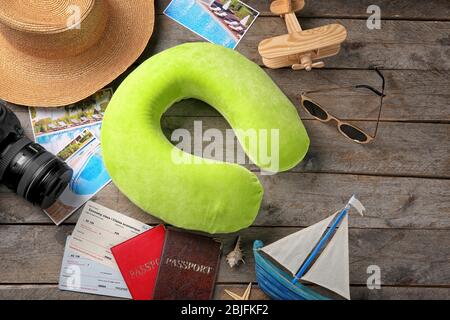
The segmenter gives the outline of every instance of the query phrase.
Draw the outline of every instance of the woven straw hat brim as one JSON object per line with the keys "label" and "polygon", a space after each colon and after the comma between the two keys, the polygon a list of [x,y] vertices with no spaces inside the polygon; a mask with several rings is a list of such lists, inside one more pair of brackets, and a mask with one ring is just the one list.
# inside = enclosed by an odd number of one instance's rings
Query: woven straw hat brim
{"label": "woven straw hat brim", "polygon": [[153,32],[154,24],[154,5],[153,0],[135,0],[131,1],[117,0],[107,0],[109,5],[108,22],[106,29],[97,43],[85,51],[75,56],[52,58],[41,57],[28,54],[10,42],[0,33],[0,98],[9,102],[21,105],[39,107],[57,107],[71,104],[88,97],[110,83],[130,67],[143,52]]}

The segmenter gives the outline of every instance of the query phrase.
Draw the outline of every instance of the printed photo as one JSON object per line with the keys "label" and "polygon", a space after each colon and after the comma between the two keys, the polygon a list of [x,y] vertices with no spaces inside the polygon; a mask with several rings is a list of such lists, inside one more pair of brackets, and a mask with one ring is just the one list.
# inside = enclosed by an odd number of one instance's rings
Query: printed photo
{"label": "printed photo", "polygon": [[75,104],[59,108],[30,108],[29,110],[35,141],[40,144],[53,154],[58,155],[72,167],[75,172],[69,187],[54,206],[44,212],[58,225],[66,219],[75,211],[110,182],[110,178],[103,163],[100,146],[100,139],[101,127],[104,114],[113,94],[113,90],[109,88],[100,91],[88,98]]}
{"label": "printed photo", "polygon": [[238,0],[173,0],[166,9],[164,13],[169,17],[208,41],[234,50],[259,15],[259,12],[242,2]]}
{"label": "printed photo", "polygon": [[56,154],[86,128],[90,130],[100,139],[101,122],[102,122],[104,113],[113,95],[113,90],[109,88],[100,91],[88,98],[75,104],[59,108],[30,108],[30,114],[33,131],[36,142],[42,145],[49,151]]}
{"label": "printed photo", "polygon": [[74,173],[69,185],[55,204],[45,211],[54,222],[59,225],[75,211],[83,205],[108,184],[111,180],[103,163],[101,153],[100,142],[90,130],[86,129],[57,154],[62,159],[73,169]]}
{"label": "printed photo", "polygon": [[62,150],[56,155],[66,162],[69,162],[69,159],[73,158],[81,149],[95,139],[95,136],[88,130],[84,130],[82,134],[81,134],[70,143]]}

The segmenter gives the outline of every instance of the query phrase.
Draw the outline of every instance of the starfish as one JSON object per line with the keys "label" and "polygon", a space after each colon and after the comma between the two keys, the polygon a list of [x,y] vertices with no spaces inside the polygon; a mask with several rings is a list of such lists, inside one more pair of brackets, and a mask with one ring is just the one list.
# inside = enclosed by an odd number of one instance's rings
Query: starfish
{"label": "starfish", "polygon": [[226,293],[235,300],[249,300],[251,292],[252,287],[252,283],[250,283],[242,296],[237,295],[237,294],[232,292],[228,290],[225,290]]}

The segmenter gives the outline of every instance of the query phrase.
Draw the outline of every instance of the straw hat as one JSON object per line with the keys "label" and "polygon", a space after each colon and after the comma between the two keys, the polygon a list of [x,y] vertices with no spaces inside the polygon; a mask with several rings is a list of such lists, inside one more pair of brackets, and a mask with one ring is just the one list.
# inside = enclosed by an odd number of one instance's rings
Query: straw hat
{"label": "straw hat", "polygon": [[53,107],[71,104],[89,96],[110,83],[122,73],[138,58],[145,48],[152,34],[154,25],[154,4],[152,0],[0,0],[0,98],[12,103],[29,106],[44,106]]}

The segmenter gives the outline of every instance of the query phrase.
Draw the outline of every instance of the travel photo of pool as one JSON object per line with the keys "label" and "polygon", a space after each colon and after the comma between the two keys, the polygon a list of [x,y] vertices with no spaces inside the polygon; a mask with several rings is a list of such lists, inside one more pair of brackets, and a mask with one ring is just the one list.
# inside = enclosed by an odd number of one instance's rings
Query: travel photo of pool
{"label": "travel photo of pool", "polygon": [[43,146],[49,151],[55,154],[68,163],[74,172],[73,177],[68,187],[54,205],[45,211],[55,224],[59,225],[103,188],[111,181],[104,164],[101,152],[100,135],[103,117],[104,113],[113,94],[113,89],[103,89],[92,96],[76,104],[59,108],[30,108],[30,115],[35,141]]}
{"label": "travel photo of pool", "polygon": [[84,129],[83,132],[76,137],[62,150],[57,155],[69,165],[73,170],[73,176],[69,185],[54,205],[45,211],[54,221],[57,225],[61,222],[89,200],[98,192],[112,181],[103,163],[100,145],[100,140],[96,138],[95,134],[88,129]]}
{"label": "travel photo of pool", "polygon": [[231,49],[235,49],[254,22],[260,13],[246,4],[238,0],[173,0],[169,5],[164,12],[170,18],[198,35],[208,41]]}

